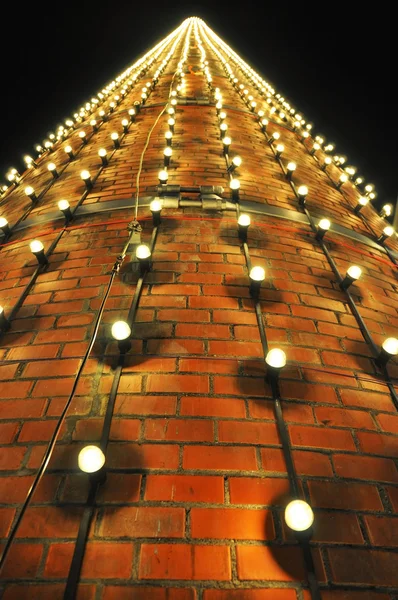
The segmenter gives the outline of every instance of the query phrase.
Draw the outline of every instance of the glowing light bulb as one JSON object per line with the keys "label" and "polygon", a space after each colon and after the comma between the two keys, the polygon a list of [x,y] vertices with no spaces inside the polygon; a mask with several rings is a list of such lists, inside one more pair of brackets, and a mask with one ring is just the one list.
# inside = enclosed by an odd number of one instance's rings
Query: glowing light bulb
{"label": "glowing light bulb", "polygon": [[28,196],[32,201],[36,200],[36,196],[34,188],[31,186],[27,186],[24,191],[25,191],[26,196]]}
{"label": "glowing light bulb", "polygon": [[242,160],[240,156],[235,156],[232,160],[232,164],[236,167],[240,167],[242,163]]}
{"label": "glowing light bulb", "polygon": [[276,147],[276,155],[279,156],[283,153],[284,149],[284,145],[282,144],[278,144]]}
{"label": "glowing light bulb", "polygon": [[297,191],[297,192],[299,199],[300,204],[304,205],[308,191],[308,187],[304,185],[300,185]]}
{"label": "glowing light bulb", "polygon": [[239,190],[240,186],[240,182],[239,179],[231,179],[230,184],[230,189],[233,190]]}
{"label": "glowing light bulb", "polygon": [[249,215],[243,213],[239,216],[238,221],[239,226],[243,227],[247,227],[250,225],[251,221],[251,219]]}
{"label": "glowing light bulb", "polygon": [[168,173],[166,170],[162,170],[158,172],[158,177],[161,183],[167,183],[168,179]]}
{"label": "glowing light bulb", "polygon": [[285,510],[285,521],[289,528],[297,532],[307,531],[312,525],[314,521],[314,514],[309,504],[301,500],[294,500],[288,504]]}
{"label": "glowing light bulb", "polygon": [[283,368],[286,364],[286,355],[284,351],[278,348],[274,348],[268,352],[265,359],[267,364],[274,369],[278,369]]}
{"label": "glowing light bulb", "polygon": [[147,259],[151,256],[151,252],[149,247],[144,244],[142,244],[137,247],[136,251],[136,255],[138,259],[142,259],[143,260]]}
{"label": "glowing light bulb", "polygon": [[366,206],[368,204],[369,200],[367,197],[361,197],[358,199],[358,203],[362,206]]}
{"label": "glowing light bulb", "polygon": [[166,157],[171,157],[173,152],[171,148],[170,147],[166,147],[163,152]]}
{"label": "glowing light bulb", "polygon": [[70,205],[68,201],[69,200],[63,199],[58,202],[58,208],[62,211],[66,210],[71,207],[70,206]]}
{"label": "glowing light bulb", "polygon": [[7,227],[8,223],[7,219],[3,217],[0,217],[0,228],[2,229],[6,227]]}
{"label": "glowing light bulb", "polygon": [[392,206],[389,204],[387,204],[382,207],[382,210],[385,216],[390,216],[392,213]]}
{"label": "glowing light bulb", "polygon": [[319,221],[319,226],[322,230],[326,231],[329,230],[331,224],[329,220],[325,218]]}
{"label": "glowing light bulb", "polygon": [[348,267],[347,274],[354,280],[355,280],[359,279],[362,273],[362,272],[361,268],[355,265]]}
{"label": "glowing light bulb", "polygon": [[296,170],[297,166],[295,162],[289,162],[287,165],[287,170],[291,172],[294,172]]}
{"label": "glowing light bulb", "polygon": [[153,200],[150,204],[150,210],[153,212],[160,212],[162,209],[162,203],[158,200]]}
{"label": "glowing light bulb", "polygon": [[37,240],[33,240],[30,244],[30,249],[32,253],[36,253],[41,252],[44,248],[44,247],[41,241]]}
{"label": "glowing light bulb", "polygon": [[47,165],[47,169],[51,172],[56,171],[56,165],[54,163],[50,163]]}
{"label": "glowing light bulb", "polygon": [[279,139],[280,137],[280,136],[279,132],[273,132],[271,136],[271,140],[273,140],[274,141]]}
{"label": "glowing light bulb", "polygon": [[88,181],[90,178],[90,174],[88,170],[82,170],[80,174],[81,179],[84,181]]}
{"label": "glowing light bulb", "polygon": [[81,471],[88,473],[96,473],[104,466],[105,462],[105,456],[101,449],[96,446],[90,445],[83,448],[80,452],[78,456],[78,465]]}
{"label": "glowing light bulb", "polygon": [[124,321],[116,321],[112,326],[111,332],[114,339],[120,341],[124,340],[130,337],[131,333],[131,330],[129,324]]}
{"label": "glowing light bulb", "polygon": [[102,158],[106,156],[107,154],[107,150],[104,148],[100,148],[98,152],[98,155]]}
{"label": "glowing light bulb", "polygon": [[264,281],[265,277],[265,271],[262,267],[258,266],[254,266],[250,271],[250,272],[249,276],[251,280],[258,282]]}
{"label": "glowing light bulb", "polygon": [[119,136],[117,132],[112,132],[111,134],[111,138],[113,141],[118,140]]}
{"label": "glowing light bulb", "polygon": [[384,351],[388,354],[393,356],[398,355],[398,339],[391,337],[392,338],[388,338],[383,342],[382,347]]}
{"label": "glowing light bulb", "polygon": [[385,234],[388,237],[392,236],[394,232],[394,229],[390,226],[388,226],[383,229],[384,236]]}
{"label": "glowing light bulb", "polygon": [[85,140],[86,136],[86,135],[85,131],[80,131],[78,135],[79,135],[79,137],[83,140]]}

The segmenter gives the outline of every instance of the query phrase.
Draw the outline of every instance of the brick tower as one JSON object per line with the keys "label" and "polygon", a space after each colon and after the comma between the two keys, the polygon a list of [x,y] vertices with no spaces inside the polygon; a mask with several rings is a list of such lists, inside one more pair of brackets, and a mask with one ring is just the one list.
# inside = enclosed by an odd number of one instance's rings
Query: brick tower
{"label": "brick tower", "polygon": [[396,275],[398,248],[392,228],[370,204],[375,192],[293,106],[256,73],[201,20],[192,17],[82,106],[26,159],[25,173],[9,172],[10,184],[0,199],[1,252],[0,275],[0,528],[3,544],[3,567],[0,582],[0,600],[396,600],[398,587],[398,429],[396,379],[398,309]]}

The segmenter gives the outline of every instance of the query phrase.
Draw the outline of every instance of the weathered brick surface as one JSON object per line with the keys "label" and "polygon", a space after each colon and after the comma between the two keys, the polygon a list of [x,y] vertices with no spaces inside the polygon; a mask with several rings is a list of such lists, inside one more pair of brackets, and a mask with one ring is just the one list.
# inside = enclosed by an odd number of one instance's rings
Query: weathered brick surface
{"label": "weathered brick surface", "polygon": [[[238,237],[235,213],[192,208],[164,209],[151,271],[145,281],[131,343],[119,384],[107,453],[108,479],[99,492],[82,571],[78,600],[309,600],[302,551],[283,525],[283,509],[289,498],[288,478],[264,366],[263,354],[243,251]],[[312,550],[323,600],[395,600],[398,584],[396,562],[398,507],[398,416],[385,380],[378,370],[338,282],[308,224],[253,213],[248,242],[252,262],[267,269],[259,304],[270,345],[283,347],[289,359],[280,381],[282,405],[302,495],[314,506],[315,522]],[[0,536],[6,538],[56,425],[89,342],[95,319],[115,260],[127,238],[133,210],[117,208],[120,199],[135,198],[137,169],[149,129],[166,101],[183,46],[183,41],[125,137],[83,201],[83,206],[101,206],[101,212],[75,219],[63,234],[5,334],[0,339]],[[116,345],[110,342],[110,324],[128,315],[137,281],[128,256],[112,287],[96,341],[45,476],[25,516],[2,575],[1,600],[61,599],[88,488],[87,476],[77,473],[77,456],[84,443],[98,441],[113,380]],[[99,169],[98,149],[103,145],[111,154],[111,131],[122,132],[121,122],[166,54],[165,50],[70,163],[63,149],[67,142],[77,151],[81,128],[91,135],[90,115],[61,143],[38,159],[38,168],[24,173],[23,182],[1,200],[0,212],[12,225],[30,205],[22,189],[29,183],[40,193],[51,179],[46,166],[50,160],[66,168],[31,211],[49,218],[44,229],[26,228],[0,248],[0,303],[9,315],[37,267],[27,241],[40,237],[48,250],[62,224],[55,217],[56,201],[66,197],[73,208],[85,192],[79,171],[89,169],[93,176]],[[299,212],[298,202],[255,118],[228,79],[212,48],[204,44],[214,85],[222,91],[232,143],[231,152],[242,156],[240,198]],[[355,303],[377,345],[397,331],[398,315],[394,266],[384,252],[333,233],[324,239],[341,273],[353,262],[360,264],[364,275],[352,289]],[[169,182],[186,186],[223,185],[225,199],[231,199],[215,107],[178,104]],[[353,212],[359,193],[347,182],[343,197],[320,168],[323,152],[310,156],[311,139],[304,142],[275,114],[268,130],[280,132],[285,148],[282,161],[296,161],[295,183],[309,186],[307,206],[312,214],[369,236],[365,223]],[[144,158],[139,195],[154,195],[167,126],[163,115],[154,130]],[[186,96],[199,97],[209,94],[193,34],[186,63],[199,69],[186,68]],[[143,241],[149,242],[153,226],[147,207],[139,209]],[[383,222],[368,206],[362,212],[379,235]],[[237,73],[269,117],[269,104]],[[388,368],[394,384],[398,375],[397,363]],[[334,181],[340,176],[337,167],[327,170]]]}

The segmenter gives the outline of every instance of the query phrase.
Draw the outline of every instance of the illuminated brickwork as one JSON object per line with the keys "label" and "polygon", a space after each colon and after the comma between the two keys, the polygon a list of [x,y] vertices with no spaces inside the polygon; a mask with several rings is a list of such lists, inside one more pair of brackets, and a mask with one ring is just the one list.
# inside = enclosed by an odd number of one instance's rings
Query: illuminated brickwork
{"label": "illuminated brickwork", "polygon": [[[381,367],[376,358],[383,342],[397,333],[396,239],[377,242],[387,224],[369,204],[355,211],[364,188],[353,181],[337,183],[344,172],[324,146],[271,87],[250,78],[203,22],[186,21],[161,47],[103,92],[60,136],[0,199],[0,216],[8,220],[0,251],[0,304],[4,308],[0,344],[0,532],[5,544],[67,401],[89,344],[114,263],[131,235],[126,226],[134,220],[137,195],[140,243],[150,244],[154,225],[148,204],[156,197],[162,203],[161,222],[152,245],[152,268],[141,277],[131,245],[112,285],[92,351],[84,367],[48,467],[24,515],[3,568],[1,600],[62,600],[90,486],[90,476],[78,471],[78,454],[84,445],[100,443],[112,393],[115,401],[106,453],[107,478],[95,497],[77,597],[81,600],[313,600],[319,587],[322,600],[397,600],[398,508],[396,358]],[[294,496],[286,456],[293,456],[299,497],[311,504],[315,519],[310,543],[298,540],[284,522],[284,508]],[[275,392],[264,357],[264,350],[279,347],[286,353],[287,363],[279,375],[280,398],[290,446],[285,445],[275,411]],[[111,324],[127,318],[135,298],[138,304],[131,327],[131,346],[118,372],[119,349],[111,334]],[[167,184],[183,187],[166,195],[158,186],[168,130],[173,131]],[[258,300],[250,287],[249,266],[266,269]],[[362,268],[361,278],[346,290],[339,286],[350,264]],[[48,262],[40,267],[28,245],[34,239],[42,241]],[[246,238],[238,233],[237,217],[244,212],[252,217]],[[74,220],[65,220],[57,205],[62,198],[68,201]],[[313,560],[317,584],[308,585],[308,547]],[[317,232],[320,218],[332,223],[322,240]],[[226,171],[236,154],[243,158],[240,167]],[[88,169],[91,181],[88,190],[80,175]],[[239,191],[230,190],[230,179],[240,179]],[[290,161],[297,165],[290,179],[285,170]],[[48,162],[56,164],[58,178],[48,172]],[[98,155],[99,148],[108,150],[104,165]],[[25,191],[26,185],[34,189],[33,203]],[[199,186],[222,186],[225,191],[204,189]],[[226,154],[223,136],[232,138]],[[120,135],[116,145],[110,137],[113,131]],[[333,160],[323,170],[327,155]]]}

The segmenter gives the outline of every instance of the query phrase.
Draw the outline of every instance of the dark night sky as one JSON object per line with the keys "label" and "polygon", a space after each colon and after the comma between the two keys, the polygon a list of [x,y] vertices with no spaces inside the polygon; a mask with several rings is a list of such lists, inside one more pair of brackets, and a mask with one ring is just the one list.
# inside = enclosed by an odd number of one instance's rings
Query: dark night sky
{"label": "dark night sky", "polygon": [[316,125],[314,130],[337,144],[337,151],[348,156],[350,164],[356,165],[367,181],[376,184],[378,202],[395,201],[398,191],[396,175],[397,157],[397,118],[389,116],[395,107],[394,20],[383,3],[378,3],[378,14],[374,8],[352,7],[346,3],[317,3],[317,9],[297,3],[281,6],[276,2],[240,2],[239,8],[233,9],[234,4],[210,2],[197,4],[169,2],[76,2],[72,0],[67,3],[32,2],[25,6],[18,2],[10,3],[2,10],[1,65],[3,89],[2,137],[0,151],[0,182],[11,165],[22,168],[21,155],[33,152],[33,145],[39,142],[62,121],[119,73],[189,16],[199,16]]}

